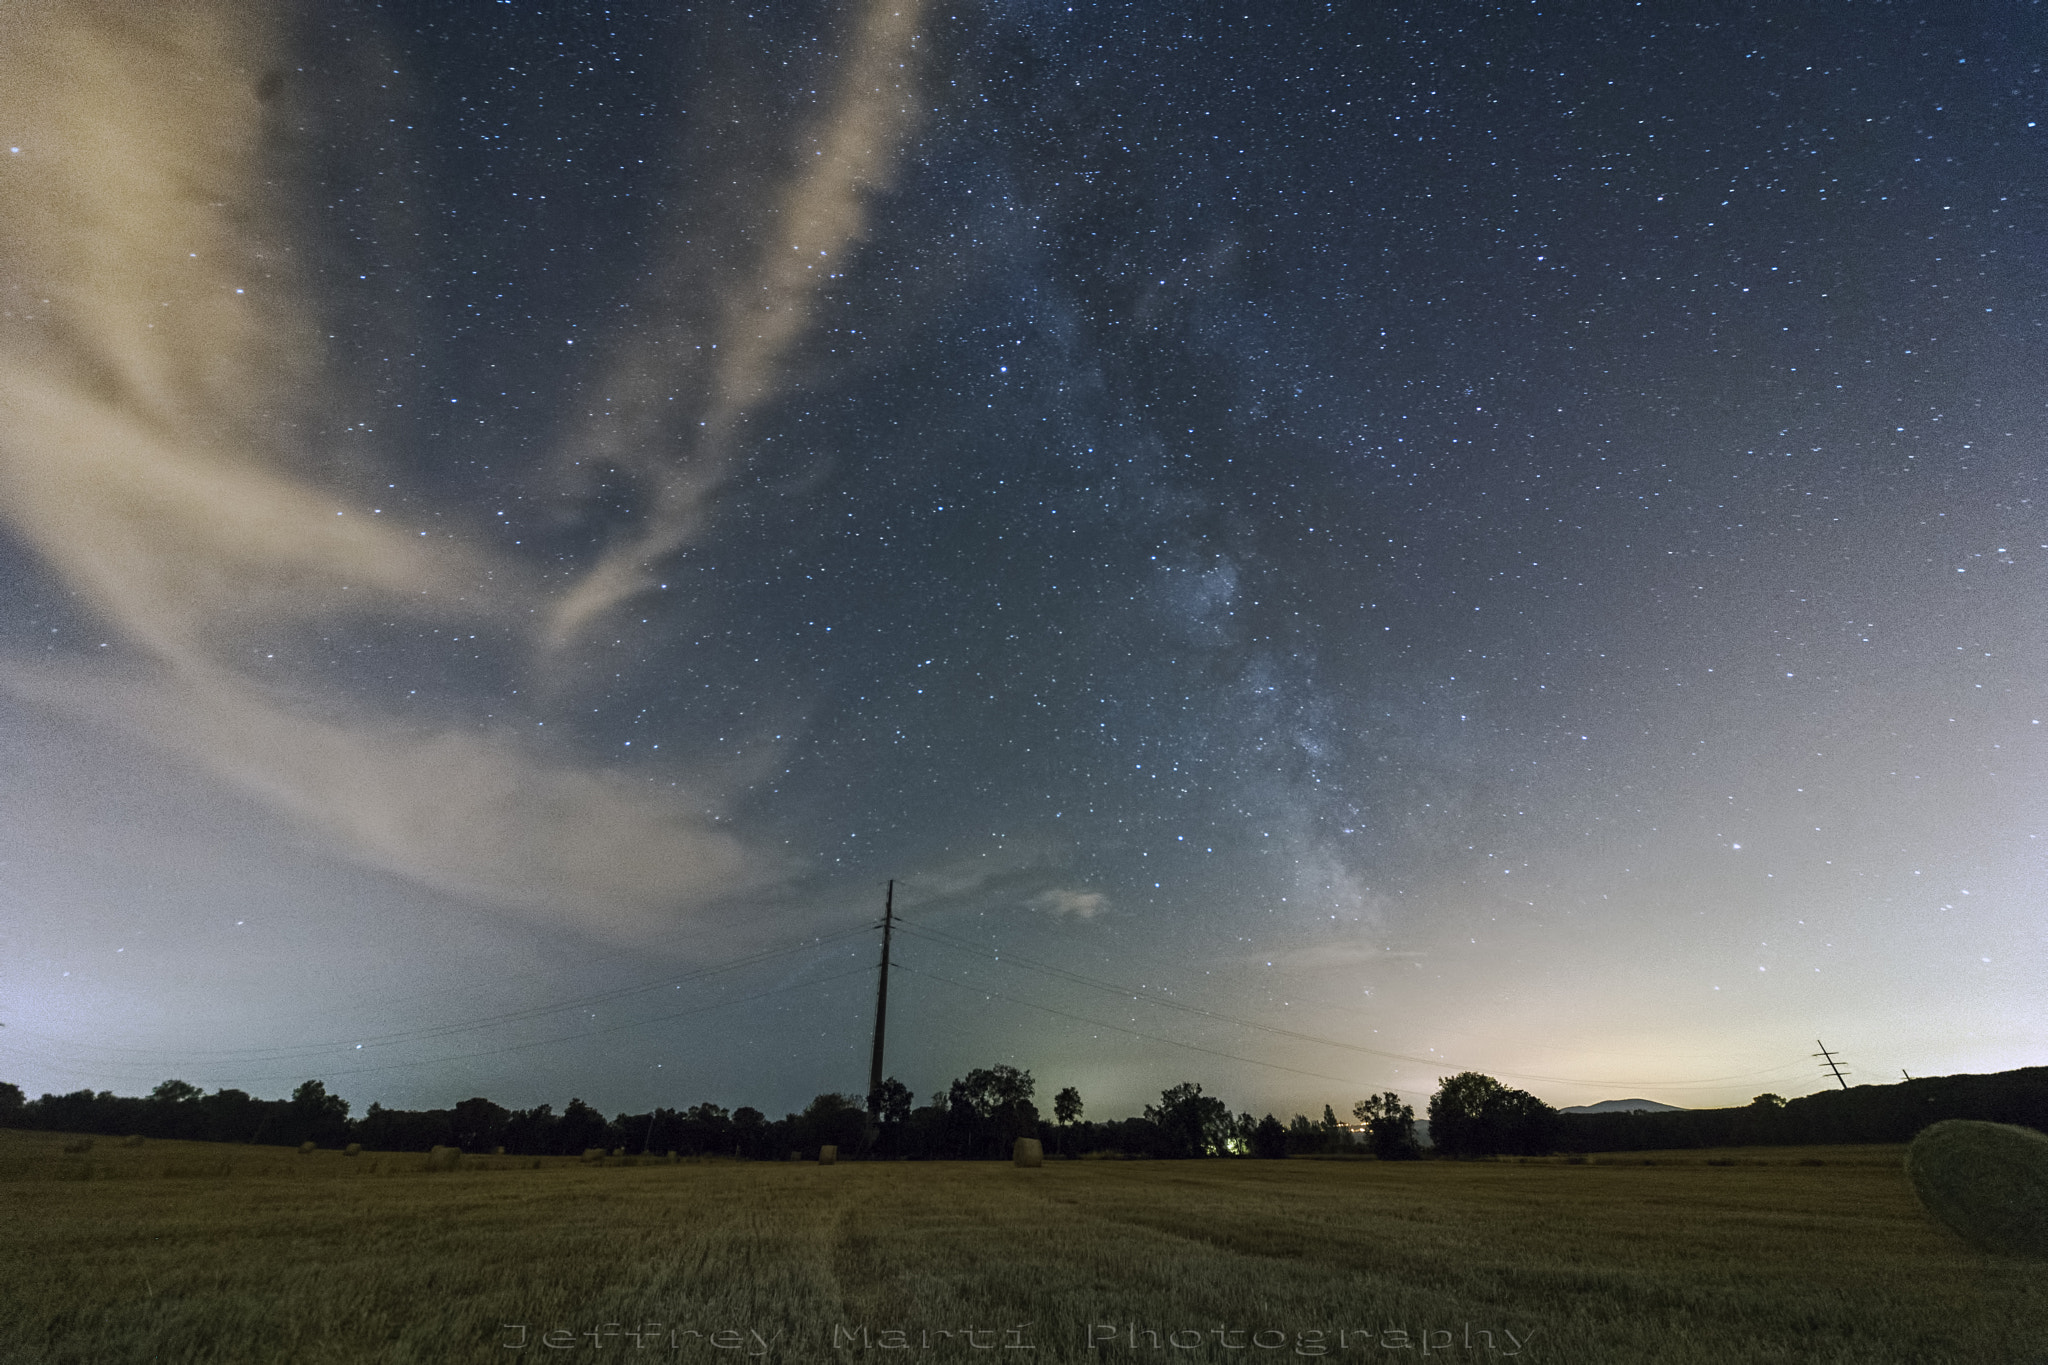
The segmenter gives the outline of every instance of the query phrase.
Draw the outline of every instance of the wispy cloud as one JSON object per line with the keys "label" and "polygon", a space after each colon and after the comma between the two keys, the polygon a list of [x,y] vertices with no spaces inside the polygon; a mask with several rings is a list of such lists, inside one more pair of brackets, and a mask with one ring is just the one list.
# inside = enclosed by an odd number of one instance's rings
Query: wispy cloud
{"label": "wispy cloud", "polygon": [[729,303],[698,445],[673,468],[639,452],[660,474],[654,510],[564,595],[516,559],[364,505],[370,475],[307,443],[335,392],[274,168],[267,165],[263,72],[285,61],[282,36],[254,6],[220,0],[153,6],[74,1],[10,8],[0,69],[0,519],[127,647],[124,675],[8,661],[0,682],[20,693],[110,722],[203,763],[369,864],[479,901],[626,931],[774,878],[778,867],[705,818],[703,794],[621,778],[607,766],[457,719],[436,730],[378,710],[314,670],[283,682],[248,665],[253,643],[306,623],[350,620],[368,630],[449,622],[516,635],[540,622],[534,650],[560,657],[588,623],[642,584],[649,565],[696,535],[731,467],[735,427],[781,386],[819,286],[865,229],[865,196],[885,181],[910,117],[908,78],[917,6],[876,3],[858,19],[835,97],[788,177],[762,189],[774,209],[750,282]]}
{"label": "wispy cloud", "polygon": [[1032,899],[1033,907],[1057,917],[1072,917],[1080,919],[1091,919],[1107,911],[1110,905],[1105,894],[1097,891],[1056,888],[1047,890]]}
{"label": "wispy cloud", "polygon": [[[549,619],[549,643],[564,648],[598,617],[630,595],[653,585],[655,565],[700,534],[714,499],[735,468],[735,443],[744,420],[786,385],[791,351],[807,330],[821,289],[842,272],[847,254],[866,232],[870,196],[890,181],[898,150],[914,119],[911,81],[921,6],[913,0],[871,0],[855,23],[834,96],[794,158],[794,169],[771,203],[752,270],[727,301],[714,339],[708,400],[679,460],[660,449],[650,470],[656,506],[631,535],[614,547],[556,604]],[[606,435],[581,451],[647,468],[656,423],[684,363],[679,347],[663,355],[642,345],[624,352],[609,388],[644,416],[608,417]]]}

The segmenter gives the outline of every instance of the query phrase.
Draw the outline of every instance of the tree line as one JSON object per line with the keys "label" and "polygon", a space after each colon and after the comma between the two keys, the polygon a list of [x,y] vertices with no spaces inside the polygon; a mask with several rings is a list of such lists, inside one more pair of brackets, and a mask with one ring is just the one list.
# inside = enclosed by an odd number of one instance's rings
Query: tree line
{"label": "tree line", "polygon": [[28,1100],[18,1086],[0,1082],[0,1126],[108,1135],[294,1146],[309,1142],[324,1148],[354,1143],[376,1151],[426,1150],[438,1146],[521,1155],[576,1155],[595,1148],[629,1153],[779,1159],[833,1145],[842,1153],[884,1159],[1007,1159],[1019,1137],[1037,1138],[1050,1154],[1177,1158],[1234,1156],[1273,1157],[1365,1150],[1394,1159],[1421,1155],[1412,1109],[1391,1092],[1354,1104],[1355,1131],[1324,1105],[1322,1119],[1236,1113],[1196,1081],[1173,1085],[1136,1117],[1090,1120],[1075,1088],[1061,1089],[1043,1114],[1031,1071],[999,1065],[970,1071],[921,1103],[900,1080],[887,1078],[872,1096],[822,1093],[800,1112],[773,1119],[754,1107],[728,1108],[712,1103],[607,1116],[577,1097],[558,1113],[549,1105],[514,1110],[477,1096],[444,1109],[398,1110],[374,1103],[359,1117],[319,1080],[306,1080],[285,1100],[264,1100],[230,1087],[207,1093],[183,1080],[167,1080],[141,1098],[86,1090]]}
{"label": "tree line", "polygon": [[[1049,1115],[1041,1113],[1031,1072],[1000,1065],[972,1070],[920,1104],[904,1084],[891,1077],[871,1096],[821,1093],[803,1111],[772,1120],[759,1109],[705,1104],[607,1116],[577,1097],[558,1113],[549,1105],[513,1110],[476,1096],[446,1109],[396,1110],[373,1103],[359,1118],[319,1080],[306,1080],[285,1100],[262,1100],[234,1088],[207,1093],[181,1080],[167,1080],[142,1098],[85,1090],[28,1101],[19,1086],[0,1082],[0,1126],[81,1133],[291,1146],[359,1144],[372,1150],[423,1151],[436,1146],[524,1155],[575,1155],[593,1150],[781,1160],[826,1146],[879,1159],[1007,1159],[1018,1137],[1038,1138],[1049,1154],[1176,1158],[1359,1153],[1396,1161],[1425,1155],[1414,1108],[1391,1090],[1355,1102],[1347,1125],[1325,1104],[1321,1119],[1237,1113],[1194,1081],[1175,1085],[1133,1117],[1090,1121],[1074,1087],[1057,1092]],[[1790,1101],[1766,1094],[1737,1109],[1562,1115],[1537,1098],[1475,1071],[1442,1078],[1426,1109],[1433,1155],[1454,1158],[1689,1147],[1905,1141],[1939,1118],[1976,1118],[2048,1129],[2048,1067],[1826,1091]]]}

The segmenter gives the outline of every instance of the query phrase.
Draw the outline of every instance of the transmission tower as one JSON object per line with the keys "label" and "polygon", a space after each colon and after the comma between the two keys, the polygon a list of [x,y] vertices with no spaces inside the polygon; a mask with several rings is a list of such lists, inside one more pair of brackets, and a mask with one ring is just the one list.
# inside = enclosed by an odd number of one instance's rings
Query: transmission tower
{"label": "transmission tower", "polygon": [[868,1103],[871,1120],[875,1117],[880,1103],[879,1093],[883,1078],[883,1064],[887,1006],[890,942],[893,923],[893,878],[885,894],[885,914],[881,926],[883,931],[868,1096]]}
{"label": "transmission tower", "polygon": [[1824,1059],[1823,1068],[1831,1072],[1845,1091],[1849,1088],[1841,1070],[1837,1064],[1833,1055],[1826,1047],[1824,1043],[1817,1039],[1817,1045],[1821,1050],[1817,1053],[1812,1055]]}

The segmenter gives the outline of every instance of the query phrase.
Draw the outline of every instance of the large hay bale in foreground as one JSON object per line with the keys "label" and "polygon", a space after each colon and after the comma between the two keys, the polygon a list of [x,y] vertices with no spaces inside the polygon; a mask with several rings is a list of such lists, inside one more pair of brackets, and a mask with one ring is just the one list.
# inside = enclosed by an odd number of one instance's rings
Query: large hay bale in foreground
{"label": "large hay bale in foreground", "polygon": [[459,1168],[461,1156],[460,1148],[436,1145],[430,1151],[425,1169],[432,1171],[451,1171]]}
{"label": "large hay bale in foreground", "polygon": [[606,1149],[599,1147],[590,1147],[583,1150],[580,1160],[585,1164],[596,1164],[602,1161],[606,1155]]}
{"label": "large hay bale in foreground", "polygon": [[2048,1136],[2029,1128],[1972,1120],[1947,1120],[1927,1127],[1912,1141],[1905,1159],[1906,1171],[1917,1195],[1930,1214],[1980,1250],[2048,1258]]}
{"label": "large hay bale in foreground", "polygon": [[1044,1158],[1041,1139],[1020,1137],[1013,1143],[1013,1164],[1020,1167],[1042,1167]]}
{"label": "large hay bale in foreground", "polygon": [[820,1147],[818,1160],[820,1165],[830,1165],[836,1163],[838,1151],[837,1146],[828,1144]]}
{"label": "large hay bale in foreground", "polygon": [[360,1155],[362,1149],[360,1143],[350,1142],[344,1149],[343,1154],[348,1157],[354,1157]]}
{"label": "large hay bale in foreground", "polygon": [[310,1140],[302,1142],[297,1149],[301,1155],[310,1154],[316,1150],[316,1143]]}

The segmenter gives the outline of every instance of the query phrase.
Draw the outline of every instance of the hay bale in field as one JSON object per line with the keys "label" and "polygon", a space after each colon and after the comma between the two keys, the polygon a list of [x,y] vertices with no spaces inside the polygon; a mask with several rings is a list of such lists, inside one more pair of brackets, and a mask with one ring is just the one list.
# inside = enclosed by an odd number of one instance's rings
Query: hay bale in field
{"label": "hay bale in field", "polygon": [[69,1155],[81,1155],[91,1151],[94,1144],[92,1138],[82,1138],[63,1144],[62,1153]]}
{"label": "hay bale in field", "polygon": [[625,1148],[621,1146],[613,1149],[610,1154],[614,1157],[625,1157]]}
{"label": "hay bale in field", "polygon": [[597,1147],[590,1147],[583,1150],[580,1160],[585,1164],[596,1164],[602,1161],[606,1154],[605,1148]]}
{"label": "hay bale in field", "polygon": [[676,1164],[679,1160],[679,1155],[676,1150],[670,1149],[665,1156],[669,1164]]}
{"label": "hay bale in field", "polygon": [[498,1156],[502,1156],[506,1154],[506,1148],[502,1145],[498,1145],[493,1148],[493,1155]]}
{"label": "hay bale in field", "polygon": [[310,1140],[301,1143],[298,1148],[298,1152],[302,1155],[309,1154],[316,1150],[316,1143]]}
{"label": "hay bale in field", "polygon": [[347,1144],[343,1151],[344,1156],[353,1157],[360,1155],[362,1149],[360,1143],[351,1142]]}
{"label": "hay bale in field", "polygon": [[1980,1250],[2048,1259],[2048,1135],[2023,1127],[1972,1120],[1948,1120],[1931,1125],[1915,1137],[1906,1154],[1905,1169],[1918,1197],[1931,1215]]}
{"label": "hay bale in field", "polygon": [[462,1154],[459,1148],[436,1145],[429,1152],[425,1169],[429,1171],[451,1171],[459,1168]]}
{"label": "hay bale in field", "polygon": [[1044,1160],[1041,1139],[1020,1137],[1013,1143],[1013,1164],[1019,1167],[1042,1167]]}
{"label": "hay bale in field", "polygon": [[139,1147],[143,1145],[145,1140],[141,1134],[130,1134],[123,1138],[122,1145],[126,1147]]}
{"label": "hay bale in field", "polygon": [[820,1165],[831,1165],[836,1163],[838,1148],[834,1145],[827,1144],[820,1147],[818,1160]]}

